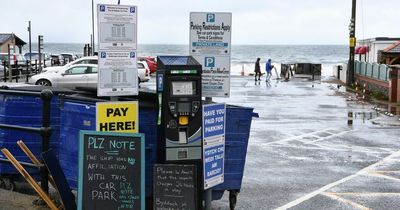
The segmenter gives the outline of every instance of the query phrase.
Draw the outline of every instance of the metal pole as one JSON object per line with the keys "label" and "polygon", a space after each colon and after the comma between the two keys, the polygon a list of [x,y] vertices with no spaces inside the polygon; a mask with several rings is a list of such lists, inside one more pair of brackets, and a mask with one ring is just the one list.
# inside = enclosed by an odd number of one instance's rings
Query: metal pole
{"label": "metal pole", "polygon": [[[211,210],[212,194],[212,189],[208,189],[205,191],[204,206],[205,210]],[[212,97],[205,97],[205,100],[207,104],[213,103],[212,102]]]}
{"label": "metal pole", "polygon": [[29,30],[29,61],[31,64],[32,57],[31,42],[31,21],[29,21],[28,32]]}
{"label": "metal pole", "polygon": [[[90,45],[90,49],[93,49],[94,42],[92,33],[90,36],[91,43]],[[93,55],[92,51],[89,51],[88,54],[88,56]]]}
{"label": "metal pole", "polygon": [[10,50],[10,44],[8,44],[8,59],[7,57],[8,63],[8,72],[9,82],[12,82],[12,75],[11,62],[10,55],[11,57]]}
{"label": "metal pole", "polygon": [[206,194],[205,197],[205,210],[211,210],[212,193],[212,189],[207,189],[205,193]]}
{"label": "metal pole", "polygon": [[[43,111],[42,115],[43,119],[41,131],[42,141],[42,152],[48,151],[49,149],[49,145],[51,133],[50,120],[50,115],[51,101],[53,94],[51,90],[47,89],[41,91],[41,98],[43,102]],[[48,192],[48,179],[49,177],[48,172],[46,169],[42,170],[41,171],[41,187],[47,194]]]}
{"label": "metal pole", "polygon": [[95,43],[94,28],[94,0],[92,0],[92,39],[93,37],[92,41],[93,39],[92,50],[92,55],[94,55],[95,49],[95,45],[94,47]]}
{"label": "metal pole", "polygon": [[38,50],[39,56],[38,54],[39,58],[39,72],[43,71],[42,70],[42,62],[41,58],[42,60],[41,52],[42,44],[43,44],[42,42],[43,40],[41,35],[39,35],[38,38]]}
{"label": "metal pole", "polygon": [[356,26],[356,0],[352,0],[352,8],[351,19],[349,28],[350,32],[349,45],[349,51],[350,49],[349,56],[348,68],[347,77],[347,85],[349,86],[353,84],[354,80],[354,59],[355,55],[354,54],[356,42],[355,32]]}

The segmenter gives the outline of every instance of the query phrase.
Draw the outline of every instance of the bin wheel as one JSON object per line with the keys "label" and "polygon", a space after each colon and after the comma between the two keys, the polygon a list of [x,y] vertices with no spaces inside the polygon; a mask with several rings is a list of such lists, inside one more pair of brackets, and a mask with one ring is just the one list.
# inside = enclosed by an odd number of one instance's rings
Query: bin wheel
{"label": "bin wheel", "polygon": [[237,202],[237,196],[239,192],[238,190],[230,190],[229,193],[229,202],[230,210],[234,210]]}
{"label": "bin wheel", "polygon": [[4,182],[3,178],[0,178],[0,188],[5,189],[6,189],[5,180]]}
{"label": "bin wheel", "polygon": [[11,180],[7,178],[0,178],[0,188],[6,189],[7,190],[14,191],[15,189],[15,183]]}

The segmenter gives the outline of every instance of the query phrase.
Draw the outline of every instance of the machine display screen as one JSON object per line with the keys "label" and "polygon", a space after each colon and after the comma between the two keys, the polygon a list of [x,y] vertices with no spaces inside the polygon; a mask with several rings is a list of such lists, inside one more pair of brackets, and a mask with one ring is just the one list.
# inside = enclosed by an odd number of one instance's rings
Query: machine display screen
{"label": "machine display screen", "polygon": [[177,107],[177,111],[180,112],[190,112],[191,110],[191,104],[186,102],[184,103],[178,103]]}
{"label": "machine display screen", "polygon": [[195,82],[193,81],[176,81],[172,82],[172,95],[175,96],[186,96],[190,95],[190,96],[195,94]]}

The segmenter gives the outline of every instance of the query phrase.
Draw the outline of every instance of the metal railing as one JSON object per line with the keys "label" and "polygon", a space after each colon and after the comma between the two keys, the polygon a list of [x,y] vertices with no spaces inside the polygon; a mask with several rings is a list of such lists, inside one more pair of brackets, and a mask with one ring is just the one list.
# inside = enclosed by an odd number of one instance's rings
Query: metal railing
{"label": "metal railing", "polygon": [[385,64],[371,63],[365,62],[355,61],[355,72],[360,75],[364,76],[383,81],[389,81],[389,74],[390,68],[386,65]]}
{"label": "metal railing", "polygon": [[[16,95],[23,95],[40,96],[43,102],[42,115],[42,127],[39,128],[6,124],[0,124],[0,129],[7,129],[23,131],[40,134],[42,138],[42,152],[48,151],[49,149],[50,135],[51,137],[52,130],[50,126],[50,122],[51,100],[53,95],[52,91],[48,89],[45,89],[40,92],[17,91],[15,90],[0,90],[0,93]],[[49,177],[48,172],[43,166],[39,166],[28,163],[23,162],[20,164],[29,167],[39,167],[41,176],[41,187],[47,194],[49,189],[48,184]],[[0,163],[9,163],[8,159],[0,158]]]}

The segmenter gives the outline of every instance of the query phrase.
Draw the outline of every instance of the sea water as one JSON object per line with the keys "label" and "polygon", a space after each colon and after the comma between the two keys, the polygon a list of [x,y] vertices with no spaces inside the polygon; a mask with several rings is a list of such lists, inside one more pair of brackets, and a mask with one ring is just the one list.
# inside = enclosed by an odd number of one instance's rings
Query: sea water
{"label": "sea water", "polygon": [[[265,70],[265,62],[270,58],[279,71],[280,69],[280,63],[315,63],[322,64],[322,74],[329,77],[332,73],[332,67],[337,64],[347,62],[349,53],[349,48],[345,45],[233,45],[231,51],[231,75],[240,75],[243,69],[246,75],[254,72],[254,64],[257,58],[261,58],[261,69],[263,73]],[[138,44],[138,56],[151,56],[155,57],[159,55],[189,55],[189,45],[150,44]],[[45,43],[43,51],[49,54],[70,53],[82,56],[83,52],[84,44],[70,43]],[[31,49],[36,49],[37,45],[33,44]],[[28,48],[26,45],[22,51],[26,52]]]}

